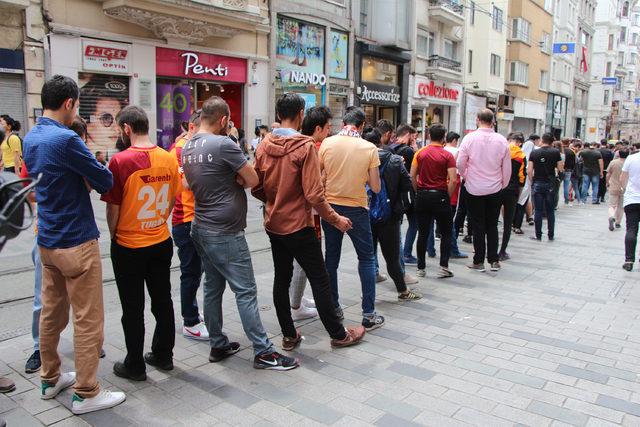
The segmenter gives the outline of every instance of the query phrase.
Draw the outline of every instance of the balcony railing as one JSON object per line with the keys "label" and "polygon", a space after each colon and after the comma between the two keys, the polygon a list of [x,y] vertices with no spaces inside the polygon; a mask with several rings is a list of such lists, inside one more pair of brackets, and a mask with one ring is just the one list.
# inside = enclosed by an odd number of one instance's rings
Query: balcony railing
{"label": "balcony railing", "polygon": [[430,5],[433,6],[441,6],[454,12],[460,15],[463,15],[463,5],[462,5],[455,1],[451,0],[430,0]]}
{"label": "balcony railing", "polygon": [[442,68],[450,70],[456,72],[462,72],[462,66],[461,62],[447,58],[437,55],[431,55],[428,60],[428,66],[435,68]]}

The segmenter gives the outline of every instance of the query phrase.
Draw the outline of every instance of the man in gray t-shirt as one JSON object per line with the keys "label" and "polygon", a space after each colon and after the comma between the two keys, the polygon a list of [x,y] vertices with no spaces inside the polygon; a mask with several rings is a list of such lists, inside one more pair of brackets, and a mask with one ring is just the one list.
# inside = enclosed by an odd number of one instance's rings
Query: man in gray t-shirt
{"label": "man in gray t-shirt", "polygon": [[245,190],[236,180],[236,175],[247,163],[240,147],[225,135],[216,135],[209,133],[198,133],[182,147],[182,163],[186,178],[195,197],[195,222],[208,230],[220,233],[236,233],[246,229],[247,199]]}
{"label": "man in gray t-shirt", "polygon": [[185,178],[194,195],[195,201],[195,216],[191,228],[191,236],[206,274],[203,284],[205,322],[210,335],[210,362],[218,362],[237,352],[241,345],[237,342],[231,342],[223,332],[222,297],[227,283],[235,295],[239,314],[245,333],[252,343],[254,352],[254,369],[289,370],[299,366],[298,360],[278,353],[267,336],[260,317],[257,301],[257,288],[249,250],[244,233],[246,225],[247,201],[245,189],[258,185],[258,177],[253,167],[247,163],[240,148],[226,135],[230,112],[227,103],[219,97],[214,96],[205,101],[202,108],[200,132],[183,146],[181,157]]}

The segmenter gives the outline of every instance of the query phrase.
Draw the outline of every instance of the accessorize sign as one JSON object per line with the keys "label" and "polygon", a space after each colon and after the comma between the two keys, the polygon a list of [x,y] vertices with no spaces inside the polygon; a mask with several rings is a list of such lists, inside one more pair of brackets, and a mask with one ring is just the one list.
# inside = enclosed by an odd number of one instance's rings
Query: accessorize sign
{"label": "accessorize sign", "polygon": [[434,101],[446,101],[449,103],[459,103],[461,99],[462,91],[461,85],[453,83],[446,83],[441,81],[433,80],[418,76],[415,76],[415,92],[414,97],[428,99]]}
{"label": "accessorize sign", "polygon": [[381,105],[396,106],[400,104],[401,95],[400,92],[400,88],[396,86],[387,86],[367,82],[360,85],[359,90],[359,96],[362,103],[369,104],[376,104]]}
{"label": "accessorize sign", "polygon": [[113,73],[128,74],[130,70],[130,45],[126,44],[106,42],[95,40],[83,40],[82,45],[83,69],[86,71],[92,71]]}
{"label": "accessorize sign", "polygon": [[157,75],[164,76],[239,83],[246,83],[247,79],[247,62],[245,59],[216,55],[185,50],[181,50],[156,47],[156,71]]}

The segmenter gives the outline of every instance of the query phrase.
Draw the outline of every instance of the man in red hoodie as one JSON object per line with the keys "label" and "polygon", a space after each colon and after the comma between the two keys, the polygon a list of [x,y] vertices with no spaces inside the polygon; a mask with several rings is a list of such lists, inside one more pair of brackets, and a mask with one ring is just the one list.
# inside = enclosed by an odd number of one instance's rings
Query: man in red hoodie
{"label": "man in red hoodie", "polygon": [[308,277],[320,318],[330,336],[332,347],[342,347],[354,344],[361,340],[365,332],[362,326],[345,328],[336,313],[333,305],[329,278],[322,255],[321,246],[315,232],[311,208],[315,209],[322,218],[343,232],[351,229],[351,220],[337,214],[325,199],[321,178],[320,165],[313,138],[298,133],[303,120],[305,103],[303,98],[296,94],[289,93],[280,97],[276,104],[276,112],[282,126],[266,136],[256,150],[255,169],[259,178],[259,184],[252,189],[252,194],[265,204],[265,227],[270,238],[274,267],[274,304],[283,335],[282,349],[289,351],[298,346],[302,339],[292,320],[289,293],[293,270],[293,259],[298,262]]}

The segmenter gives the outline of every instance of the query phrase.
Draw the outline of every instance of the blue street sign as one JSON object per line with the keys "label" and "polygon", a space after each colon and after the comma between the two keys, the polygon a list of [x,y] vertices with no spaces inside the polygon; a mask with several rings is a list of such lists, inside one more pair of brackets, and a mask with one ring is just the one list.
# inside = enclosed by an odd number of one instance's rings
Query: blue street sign
{"label": "blue street sign", "polygon": [[640,105],[640,97],[636,97],[634,101],[634,102],[636,105]]}
{"label": "blue street sign", "polygon": [[605,85],[616,85],[618,81],[618,78],[616,77],[603,77],[602,80],[602,84]]}
{"label": "blue street sign", "polygon": [[556,54],[570,54],[575,53],[575,43],[554,43],[553,46],[553,53]]}

